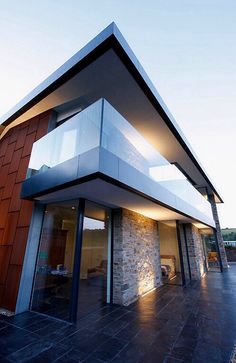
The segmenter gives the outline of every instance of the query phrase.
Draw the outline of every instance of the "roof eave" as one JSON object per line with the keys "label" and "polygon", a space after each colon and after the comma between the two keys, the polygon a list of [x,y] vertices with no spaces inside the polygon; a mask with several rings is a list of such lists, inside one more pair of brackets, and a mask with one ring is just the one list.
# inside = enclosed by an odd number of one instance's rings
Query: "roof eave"
{"label": "roof eave", "polygon": [[115,50],[117,54],[121,57],[125,64],[145,93],[149,100],[159,113],[169,128],[205,179],[212,190],[222,204],[224,202],[214,187],[184,135],[173,116],[170,112],[156,89],[123,36],[114,22],[113,22],[100,33],[64,64],[33,90],[10,110],[10,111],[0,118],[0,125],[7,126],[17,118],[59,87],[65,82],[71,78],[79,71],[86,67],[91,62],[111,47]]}

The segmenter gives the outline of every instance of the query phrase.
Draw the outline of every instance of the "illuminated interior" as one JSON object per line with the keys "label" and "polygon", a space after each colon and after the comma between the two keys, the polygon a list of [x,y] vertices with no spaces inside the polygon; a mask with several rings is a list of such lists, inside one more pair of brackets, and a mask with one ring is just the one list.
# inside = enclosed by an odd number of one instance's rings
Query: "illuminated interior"
{"label": "illuminated interior", "polygon": [[[73,275],[73,269],[75,261],[75,255],[76,233],[76,229],[78,202],[66,202],[66,203],[47,205],[45,210],[38,256],[32,301],[32,308],[33,310],[64,319],[68,320],[70,312],[71,294]],[[91,203],[87,202],[85,210],[84,225],[80,269],[80,277],[78,307],[78,316],[82,316],[99,307],[106,303],[108,299],[107,293],[108,287],[108,235],[109,223],[107,211],[103,208]]]}
{"label": "illuminated interior", "polygon": [[180,285],[182,284],[181,267],[179,252],[177,233],[176,227],[176,223],[177,222],[173,221],[165,222],[159,222],[158,227],[160,242],[160,256],[161,264],[162,280],[164,284],[173,284]]}

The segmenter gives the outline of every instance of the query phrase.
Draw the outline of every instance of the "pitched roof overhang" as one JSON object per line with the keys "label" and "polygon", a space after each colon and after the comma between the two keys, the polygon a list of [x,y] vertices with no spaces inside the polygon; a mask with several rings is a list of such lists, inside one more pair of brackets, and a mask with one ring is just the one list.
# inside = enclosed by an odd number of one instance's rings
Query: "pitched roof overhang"
{"label": "pitched roof overhang", "polygon": [[102,97],[106,98],[120,113],[144,135],[149,142],[153,144],[164,157],[171,163],[176,163],[197,188],[206,188],[209,193],[213,193],[216,202],[223,202],[203,168],[181,130],[157,91],[122,35],[116,25],[112,23],[50,76],[10,110],[7,114],[0,118],[0,123],[5,126],[2,136],[10,128],[35,116],[47,110],[57,108],[66,103],[75,103],[83,108]]}

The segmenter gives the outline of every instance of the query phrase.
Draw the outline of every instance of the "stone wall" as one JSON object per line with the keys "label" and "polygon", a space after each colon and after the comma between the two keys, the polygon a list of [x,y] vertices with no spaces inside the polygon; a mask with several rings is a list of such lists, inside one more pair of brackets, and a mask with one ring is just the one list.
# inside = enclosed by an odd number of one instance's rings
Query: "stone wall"
{"label": "stone wall", "polygon": [[205,271],[205,262],[203,246],[201,236],[199,231],[198,228],[191,224],[187,224],[185,225],[186,231],[186,237],[188,249],[189,259],[191,272],[191,276],[193,280],[198,280],[201,278]]}
{"label": "stone wall", "polygon": [[157,222],[141,215],[128,210],[120,209],[115,211],[114,216],[114,244],[113,267],[113,302],[122,305],[128,305],[142,295],[157,286],[161,285],[160,251],[160,247],[158,233]]}

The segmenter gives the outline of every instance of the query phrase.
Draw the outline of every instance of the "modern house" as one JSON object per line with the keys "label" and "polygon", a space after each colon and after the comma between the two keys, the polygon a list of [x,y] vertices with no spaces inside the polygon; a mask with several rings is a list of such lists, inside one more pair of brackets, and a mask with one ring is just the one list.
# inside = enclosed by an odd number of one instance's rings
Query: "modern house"
{"label": "modern house", "polygon": [[[227,265],[216,206],[223,201],[194,153],[176,122],[115,24],[112,23],[96,37],[35,89],[1,119],[0,152],[0,308],[17,313],[31,310],[73,321],[108,303],[126,305],[163,284],[173,284],[186,285],[192,280],[200,279],[204,273],[213,268],[222,271]],[[214,246],[208,242],[209,235],[214,235]]]}

